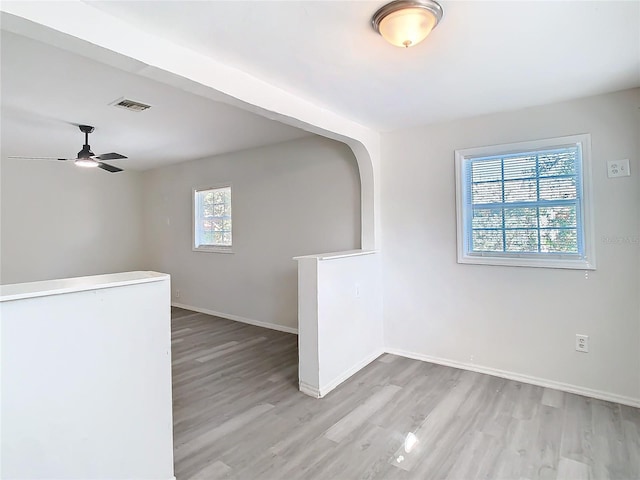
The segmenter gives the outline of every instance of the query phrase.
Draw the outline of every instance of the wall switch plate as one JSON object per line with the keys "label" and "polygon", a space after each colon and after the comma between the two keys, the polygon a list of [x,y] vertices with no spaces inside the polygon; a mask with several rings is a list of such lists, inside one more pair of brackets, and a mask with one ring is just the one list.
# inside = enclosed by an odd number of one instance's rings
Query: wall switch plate
{"label": "wall switch plate", "polygon": [[576,334],[576,337],[575,350],[579,352],[588,353],[589,351],[589,337],[588,335]]}
{"label": "wall switch plate", "polygon": [[607,170],[608,178],[613,178],[617,177],[630,176],[630,172],[629,159],[625,159],[621,160],[612,160],[607,162]]}

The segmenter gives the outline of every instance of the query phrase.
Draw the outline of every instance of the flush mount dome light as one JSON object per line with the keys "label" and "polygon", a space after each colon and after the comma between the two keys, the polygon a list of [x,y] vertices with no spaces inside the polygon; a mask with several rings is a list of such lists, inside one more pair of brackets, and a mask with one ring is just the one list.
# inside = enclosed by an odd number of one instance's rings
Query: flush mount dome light
{"label": "flush mount dome light", "polygon": [[433,0],[396,0],[380,8],[372,18],[372,27],[392,45],[406,48],[416,45],[425,39],[442,18],[443,10],[440,4]]}

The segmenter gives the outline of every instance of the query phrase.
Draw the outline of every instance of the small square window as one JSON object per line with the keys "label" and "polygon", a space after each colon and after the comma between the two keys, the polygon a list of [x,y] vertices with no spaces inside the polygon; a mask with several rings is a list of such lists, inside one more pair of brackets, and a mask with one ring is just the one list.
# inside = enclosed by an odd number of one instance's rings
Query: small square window
{"label": "small square window", "polygon": [[232,241],[231,185],[226,185],[221,187],[198,189],[194,189],[194,199],[193,249],[197,251],[205,251],[231,253]]}
{"label": "small square window", "polygon": [[529,142],[467,149],[456,151],[456,178],[458,245],[458,263],[586,269],[595,269],[595,257],[591,216],[590,165],[590,135],[577,135]]}

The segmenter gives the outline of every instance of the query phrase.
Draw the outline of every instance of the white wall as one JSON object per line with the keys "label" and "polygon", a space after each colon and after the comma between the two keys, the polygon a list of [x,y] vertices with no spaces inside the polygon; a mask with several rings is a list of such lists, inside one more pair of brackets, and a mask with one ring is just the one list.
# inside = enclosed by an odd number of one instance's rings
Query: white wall
{"label": "white wall", "polygon": [[383,334],[380,254],[372,251],[359,251],[327,255],[316,255],[299,258],[299,383],[301,391],[315,397],[322,397],[383,353]]}
{"label": "white wall", "polygon": [[[173,478],[172,403],[171,383],[170,280],[168,276],[144,272],[130,272],[91,278],[48,282],[8,292],[0,288],[2,388],[1,409],[2,421],[0,457],[1,477],[7,479],[111,479],[168,480]],[[54,295],[36,296],[54,290]]]}
{"label": "white wall", "polygon": [[[383,166],[382,170],[384,311],[385,339],[388,349],[413,356],[533,380],[537,382],[551,382],[626,401],[640,401],[640,213],[640,172],[638,136],[640,131],[640,89],[386,134],[383,138]],[[536,268],[457,265],[454,166],[454,149],[555,137],[590,132],[592,144],[597,270],[592,272]],[[606,160],[625,158],[630,158],[632,177],[607,179]],[[574,351],[575,333],[590,335],[590,354]]]}
{"label": "white wall", "polygon": [[23,160],[3,158],[0,166],[1,178],[1,226],[0,279],[3,284],[115,272],[140,269],[141,263],[141,223],[142,217],[141,174],[132,170],[113,174],[98,169],[81,169],[69,162],[38,160]]}
{"label": "white wall", "polygon": [[[357,164],[353,154],[346,145],[325,138],[313,136],[290,142],[155,169],[144,173],[145,195],[144,203],[146,268],[171,273],[174,303],[218,313],[235,318],[275,325],[291,329],[297,329],[297,278],[295,256],[331,251],[349,250],[360,247],[360,184]],[[232,183],[233,235],[233,254],[192,252],[192,188],[227,182]],[[179,289],[180,299],[175,295]]]}
{"label": "white wall", "polygon": [[318,331],[319,377],[320,393],[324,395],[383,353],[382,298],[380,280],[380,259],[378,253],[337,258],[320,259],[318,267]]}

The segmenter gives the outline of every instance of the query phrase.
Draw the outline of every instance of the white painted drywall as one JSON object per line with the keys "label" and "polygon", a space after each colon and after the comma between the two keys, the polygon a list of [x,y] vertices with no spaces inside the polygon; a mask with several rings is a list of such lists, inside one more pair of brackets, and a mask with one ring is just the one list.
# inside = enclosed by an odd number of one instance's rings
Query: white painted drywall
{"label": "white painted drywall", "polygon": [[380,258],[378,253],[336,258],[320,259],[318,267],[318,336],[319,376],[320,394],[324,395],[379,356],[383,351],[383,333]]}
{"label": "white painted drywall", "polygon": [[141,174],[132,170],[113,174],[98,169],[82,169],[70,163],[51,160],[31,160],[9,159],[3,157],[0,164],[1,180],[0,201],[1,205],[0,222],[1,229],[0,280],[4,284],[88,275],[141,269],[141,235],[142,213]]}
{"label": "white painted drywall", "polygon": [[299,389],[305,393],[315,397],[320,397],[319,361],[318,326],[319,313],[318,308],[318,258],[309,256],[296,259],[298,264],[298,368]]}
{"label": "white painted drywall", "polygon": [[[12,288],[10,292],[2,291],[0,330],[1,334],[2,392],[1,410],[2,420],[1,477],[9,479],[128,479],[169,480],[173,477],[172,409],[170,340],[170,281],[167,275],[143,272],[102,276],[98,285],[90,278],[67,281],[44,282],[37,288]],[[5,301],[5,293],[29,292],[30,298]],[[41,290],[50,294],[52,289],[67,292],[38,297]]]}
{"label": "white painted drywall", "polygon": [[299,377],[301,391],[315,397],[322,397],[383,353],[383,334],[380,259],[379,253],[370,251],[360,251],[299,257],[299,344],[300,348]]}
{"label": "white painted drywall", "polygon": [[[173,301],[180,304],[262,323],[297,328],[297,272],[293,257],[325,251],[349,250],[360,247],[360,187],[357,164],[351,151],[346,145],[321,137],[314,136],[289,142],[155,169],[144,173],[145,196],[144,203],[146,268],[171,273],[173,285]],[[231,182],[233,221],[233,254],[198,252],[192,251],[192,188]]]}
{"label": "white painted drywall", "polygon": [[[640,131],[640,89],[633,90],[386,134],[383,138],[382,196],[384,261],[383,265],[385,342],[388,349],[417,357],[526,376],[535,381],[548,381],[621,397],[620,401],[640,400],[640,300],[638,296],[640,277],[640,171],[638,135]],[[456,263],[456,231],[454,161],[454,149],[538,139],[589,132],[592,137],[592,170],[595,219],[597,270],[588,272],[556,269],[462,265]],[[607,179],[606,161],[630,158],[632,177]],[[590,335],[590,354],[579,353],[574,350],[575,333]]]}

